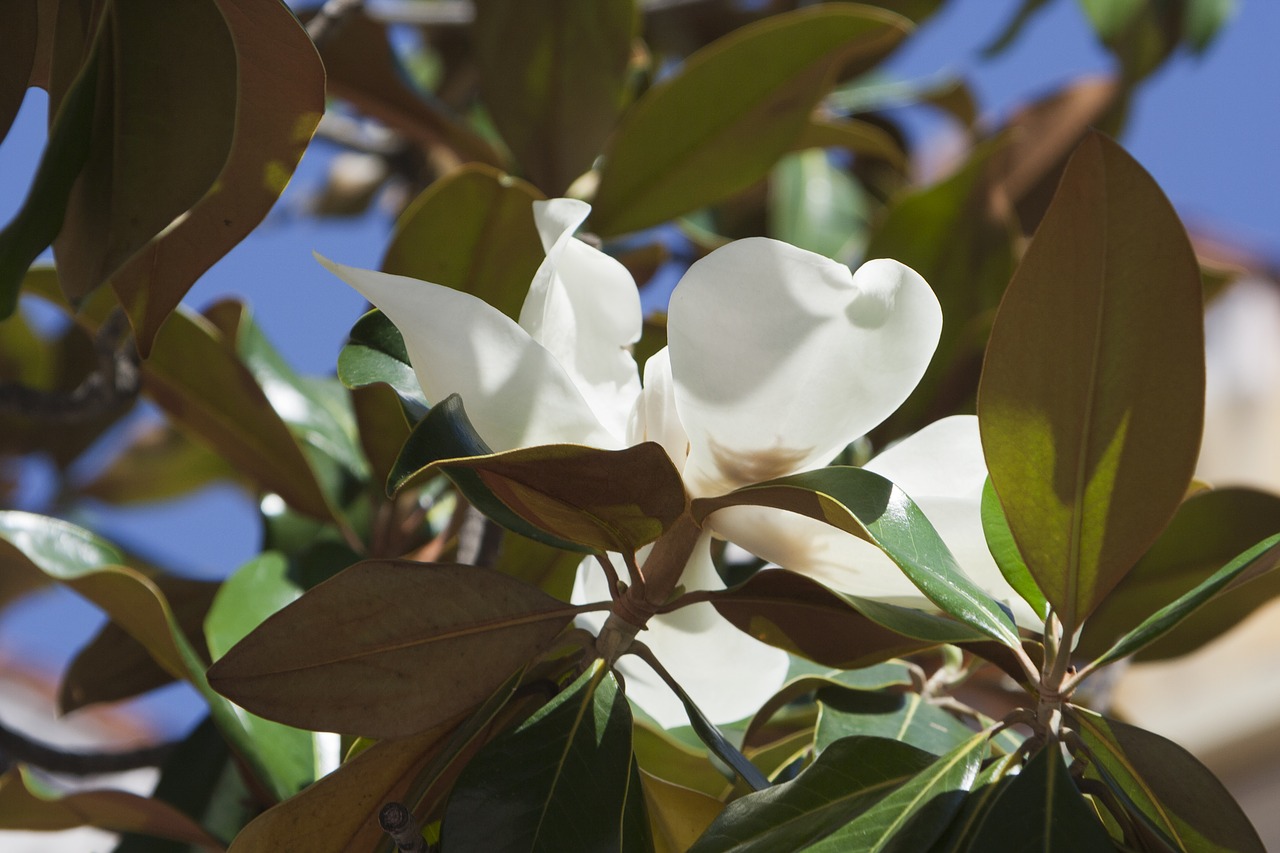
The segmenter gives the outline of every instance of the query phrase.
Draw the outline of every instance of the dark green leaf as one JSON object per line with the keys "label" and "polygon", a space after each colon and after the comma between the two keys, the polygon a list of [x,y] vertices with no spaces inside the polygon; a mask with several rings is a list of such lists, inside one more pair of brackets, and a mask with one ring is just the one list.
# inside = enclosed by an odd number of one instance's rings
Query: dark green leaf
{"label": "dark green leaf", "polygon": [[795,779],[732,801],[693,847],[689,853],[714,853],[721,850],[737,853],[772,853],[783,850],[798,850],[823,839],[866,812],[936,761],[936,757],[906,744],[880,738],[852,737],[834,743]]}
{"label": "dark green leaf", "polygon": [[913,501],[892,483],[869,470],[848,467],[830,467],[741,488],[724,496],[695,500],[692,507],[699,522],[720,508],[737,505],[773,506],[825,522],[876,545],[890,557],[931,602],[965,624],[1010,647],[1019,646],[1020,638],[1009,614],[962,573],[942,539]]}
{"label": "dark green leaf", "polygon": [[1199,450],[1203,413],[1204,362],[1201,287],[1197,262],[1177,216],[1150,176],[1116,144],[1095,132],[1077,148],[1057,194],[1003,299],[989,342],[979,395],[979,415],[986,461],[1015,541],[1033,578],[1071,634],[1133,566],[1173,516],[1186,490]]}
{"label": "dark green leaf", "polygon": [[1135,653],[1175,628],[1185,618],[1220,592],[1243,584],[1264,573],[1269,572],[1280,565],[1280,533],[1264,540],[1241,554],[1195,588],[1157,611],[1130,632],[1121,638],[1094,662],[1092,666],[1101,666]]}
{"label": "dark green leaf", "polygon": [[873,66],[899,43],[911,26],[905,19],[881,9],[833,4],[776,15],[743,28],[691,55],[677,74],[653,87],[624,117],[607,152],[592,220],[600,234],[613,235],[652,226],[729,196],[762,178],[782,154],[791,149],[808,124],[810,113],[840,73],[852,74]]}
{"label": "dark green leaf", "polygon": [[647,824],[631,743],[631,715],[626,701],[603,662],[599,661],[535,715],[484,748],[464,770],[448,803],[443,822],[442,846],[445,851],[605,850],[644,850],[653,847],[648,838],[628,838],[626,829],[638,821],[647,834]]}
{"label": "dark green leaf", "polygon": [[935,755],[942,755],[970,738],[972,731],[954,716],[912,691],[873,691],[827,688],[818,692],[821,709],[815,733],[815,747],[820,753],[839,739],[856,734],[898,740]]}
{"label": "dark green leaf", "polygon": [[1041,619],[1047,619],[1049,606],[1022,559],[994,490],[988,477],[983,489],[981,511],[985,538],[989,549],[1002,575],[1010,585],[1032,608]]}
{"label": "dark green leaf", "polygon": [[496,686],[547,648],[572,618],[576,609],[508,576],[475,566],[426,565],[405,561],[366,561],[344,570],[265,621],[209,669],[209,681],[222,694],[257,714],[304,728],[362,734],[377,738],[408,736],[457,718],[493,692]]}
{"label": "dark green leaf", "polygon": [[972,851],[1043,851],[1047,853],[1073,853],[1111,850],[1113,846],[1106,831],[1071,779],[1058,747],[1054,745],[1040,749],[1023,767],[1020,773],[1002,790],[984,815],[969,847]]}
{"label": "dark green leaf", "polygon": [[1069,710],[1069,722],[1076,728],[1095,765],[1106,782],[1129,809],[1141,815],[1182,850],[1191,853],[1263,853],[1265,847],[1238,804],[1212,773],[1183,748],[1153,733],[1074,707]]}
{"label": "dark green leaf", "polygon": [[482,164],[471,163],[438,180],[414,200],[399,218],[381,266],[383,272],[407,276],[469,293],[517,320],[530,284],[545,254],[532,215],[532,202],[544,197],[535,187]]}
{"label": "dark green leaf", "polygon": [[410,420],[416,422],[425,415],[429,407],[410,364],[401,334],[386,316],[376,309],[362,316],[351,330],[349,340],[339,354],[337,365],[338,378],[349,388],[356,389],[375,384],[384,384],[393,389],[399,397]]}
{"label": "dark green leaf", "polygon": [[943,832],[964,801],[977,776],[987,745],[987,733],[972,734],[966,728],[967,738],[869,810],[807,850],[831,853],[917,853],[927,849]]}
{"label": "dark green leaf", "polygon": [[574,179],[590,168],[611,131],[623,105],[628,65],[639,19],[634,0],[561,0],[533,5],[522,0],[488,0],[479,4],[472,31],[481,96],[499,132],[530,180],[551,195],[561,195]]}

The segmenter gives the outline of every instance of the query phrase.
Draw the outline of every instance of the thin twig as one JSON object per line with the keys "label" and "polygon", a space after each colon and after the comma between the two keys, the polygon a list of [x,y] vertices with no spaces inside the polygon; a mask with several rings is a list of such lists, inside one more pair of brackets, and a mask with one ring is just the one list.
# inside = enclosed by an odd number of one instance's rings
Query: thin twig
{"label": "thin twig", "polygon": [[51,772],[75,775],[91,775],[122,772],[139,768],[161,766],[174,749],[177,743],[166,743],[117,752],[95,752],[63,750],[33,739],[12,729],[0,721],[0,765],[8,766],[17,760]]}
{"label": "thin twig", "polygon": [[313,42],[318,48],[335,35],[347,17],[363,6],[363,0],[327,0],[306,25],[306,32]]}

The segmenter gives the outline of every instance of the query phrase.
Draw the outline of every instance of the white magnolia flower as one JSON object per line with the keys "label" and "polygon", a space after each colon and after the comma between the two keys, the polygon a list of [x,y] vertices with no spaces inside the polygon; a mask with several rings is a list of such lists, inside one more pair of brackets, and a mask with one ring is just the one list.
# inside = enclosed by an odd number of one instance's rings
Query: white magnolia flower
{"label": "white magnolia flower", "polygon": [[[459,393],[476,428],[495,451],[548,443],[576,443],[612,449],[654,440],[667,451],[693,497],[714,496],[745,485],[820,467],[894,411],[917,385],[937,345],[942,321],[937,299],[921,276],[893,260],[872,260],[857,270],[772,239],[745,239],[724,246],[692,265],[672,294],[668,320],[669,346],[645,363],[643,387],[630,348],[640,337],[641,315],[637,288],[623,265],[572,236],[590,211],[584,202],[560,199],[534,203],[534,216],[547,256],[535,277],[517,323],[475,297],[444,287],[324,261],[325,265],[381,309],[401,330],[416,374],[428,401]],[[764,508],[732,508],[714,514],[680,581],[686,589],[723,588],[710,559],[709,535],[715,533],[787,568],[811,573],[838,589],[926,606],[922,596],[882,554],[851,536],[796,515]],[[730,722],[751,713],[780,686],[787,668],[787,655],[734,629],[707,603],[654,617],[640,636],[714,722]],[[978,432],[964,420],[944,422],[879,457],[879,472],[902,483],[946,534],[953,514],[969,524],[976,509],[972,485],[982,465],[981,451],[948,446],[958,432]],[[685,722],[683,707],[643,664],[622,658],[630,698],[666,727]],[[609,598],[602,570],[585,560],[575,584],[575,602]],[[935,458],[941,470],[964,469],[935,490],[925,482],[935,469],[910,457],[914,445]],[[960,560],[967,557],[976,536],[981,525],[958,532]]]}

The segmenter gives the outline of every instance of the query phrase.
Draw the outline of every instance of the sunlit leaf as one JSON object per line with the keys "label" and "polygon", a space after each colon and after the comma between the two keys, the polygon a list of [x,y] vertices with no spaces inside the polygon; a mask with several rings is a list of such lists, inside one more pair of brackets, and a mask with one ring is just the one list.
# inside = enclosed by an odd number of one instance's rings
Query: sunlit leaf
{"label": "sunlit leaf", "polygon": [[1130,809],[1137,812],[1177,845],[1178,850],[1199,853],[1234,851],[1238,853],[1262,852],[1266,848],[1236,801],[1211,772],[1183,748],[1153,733],[1074,707],[1069,710],[1069,717],[1105,781]]}
{"label": "sunlit leaf", "polygon": [[892,134],[880,126],[864,120],[853,119],[840,121],[814,117],[794,145],[797,150],[812,148],[840,148],[856,155],[883,160],[895,168],[904,171],[907,167],[907,154]]}
{"label": "sunlit leaf", "polygon": [[457,289],[482,299],[513,319],[517,319],[530,284],[545,254],[530,211],[532,202],[545,197],[533,186],[480,163],[471,163],[441,178],[415,199],[399,217],[381,265],[382,271]]}
{"label": "sunlit leaf", "polygon": [[723,809],[723,803],[706,794],[658,777],[641,770],[640,778],[656,853],[682,853],[690,847]]}
{"label": "sunlit leaf", "polygon": [[166,803],[124,791],[107,789],[87,790],[60,795],[43,789],[24,767],[13,767],[0,777],[0,829],[51,831],[89,826],[116,832],[138,832],[178,840],[212,850],[223,850],[223,846],[190,818]]}
{"label": "sunlit leaf", "polygon": [[815,735],[815,746],[819,753],[841,738],[857,734],[898,740],[936,755],[942,755],[968,739],[973,731],[955,717],[913,691],[873,691],[827,688],[818,692],[821,709]]}
{"label": "sunlit leaf", "polygon": [[339,354],[337,366],[338,376],[348,388],[355,389],[382,383],[395,391],[410,418],[415,422],[425,414],[429,407],[415,376],[401,334],[384,314],[375,309],[362,316],[352,328],[348,342]]}
{"label": "sunlit leaf", "polygon": [[737,505],[771,506],[823,521],[880,547],[933,604],[967,625],[1012,648],[1021,643],[1011,617],[994,600],[963,574],[949,550],[922,512],[907,495],[883,477],[864,469],[840,466],[816,470],[741,488],[724,496],[694,500],[694,517],[701,519],[722,508]]}
{"label": "sunlit leaf", "polygon": [[631,716],[628,704],[603,662],[597,660],[583,675],[530,718],[490,743],[465,769],[450,798],[443,821],[442,843],[443,849],[501,851],[601,849],[640,850],[650,846],[644,837],[629,837],[629,830],[648,834],[648,823],[631,745]]}
{"label": "sunlit leaf", "polygon": [[896,47],[911,25],[904,19],[885,10],[832,4],[781,14],[742,28],[689,57],[679,72],[654,87],[625,115],[607,151],[592,218],[595,229],[608,236],[654,225],[724,198],[760,179],[780,156],[791,148],[808,124],[810,112],[840,73],[851,74],[872,66]]}
{"label": "sunlit leaf", "polygon": [[1224,590],[1239,586],[1280,566],[1280,534],[1276,534],[1249,548],[1192,590],[1158,610],[1118,641],[1094,662],[1099,666],[1120,659],[1136,652],[1166,634],[1196,609]]}
{"label": "sunlit leaf", "polygon": [[[826,687],[839,688],[843,687],[861,690],[881,690],[885,688],[906,686],[913,683],[912,673],[906,664],[892,661],[855,669],[830,669],[810,664],[804,661],[793,661],[788,680],[777,693],[764,704],[752,719],[743,737],[744,744],[756,744],[756,733],[768,727],[769,720],[786,705],[804,696]],[[813,674],[805,673],[806,669],[814,670]]]}
{"label": "sunlit leaf", "polygon": [[1111,841],[1092,808],[1078,791],[1068,772],[1057,745],[1040,749],[1002,790],[982,817],[969,848],[974,851],[1034,850],[1046,853],[1076,853],[1080,851],[1103,851],[1112,849]]}
{"label": "sunlit leaf", "polygon": [[1195,258],[1176,214],[1152,179],[1114,142],[1094,133],[1077,148],[1054,201],[1011,282],[992,331],[979,394],[979,415],[985,456],[1011,530],[1032,576],[1069,631],[1074,631],[1130,569],[1172,517],[1184,495],[1199,451],[1203,412],[1204,353],[1200,278]]}
{"label": "sunlit leaf", "polygon": [[[1165,531],[1087,622],[1077,650],[1082,657],[1096,657],[1162,605],[1184,595],[1242,552],[1280,529],[1280,496],[1247,489],[1221,489],[1194,495],[1183,503]],[[1178,624],[1170,633],[1138,652],[1138,660],[1158,659],[1187,653],[1240,623],[1244,618],[1280,593],[1280,575],[1271,574],[1251,582],[1247,589],[1224,591]]]}
{"label": "sunlit leaf", "polygon": [[862,815],[808,849],[815,852],[840,853],[916,853],[927,849],[945,830],[950,820],[957,813],[974,783],[987,748],[987,734],[974,735],[966,729],[968,737]]}
{"label": "sunlit leaf", "polygon": [[259,715],[303,728],[361,734],[380,738],[410,735],[449,721],[481,701],[516,670],[544,651],[571,619],[576,609],[495,571],[470,566],[421,564],[387,560],[362,562],[339,573],[265,621],[209,669],[209,682],[222,694]]}
{"label": "sunlit leaf", "polygon": [[[234,90],[230,114],[219,117],[218,133],[233,133],[228,149],[207,188],[187,204],[190,209],[111,276],[111,286],[130,315],[140,351],[147,353],[160,327],[196,280],[260,224],[288,183],[324,110],[324,69],[311,42],[289,8],[278,0],[213,0],[233,44],[234,64],[226,69],[203,64],[198,56],[181,56],[183,64],[194,63],[202,88],[192,91],[188,81],[180,94],[183,110],[204,112],[213,108],[204,89],[214,83],[203,78],[227,74]],[[177,157],[176,169],[190,168],[191,145],[161,141],[164,164]],[[154,98],[154,79],[173,73],[178,52],[188,50],[179,38],[171,59],[158,63],[166,75],[146,71],[146,99]],[[200,22],[190,21],[180,25],[198,41],[208,37]],[[192,3],[176,4],[159,1],[160,7],[193,7]],[[150,37],[163,40],[172,37],[163,30]],[[162,172],[153,179],[166,182],[170,177]],[[182,117],[167,116],[181,127]]]}
{"label": "sunlit leaf", "polygon": [[479,5],[472,31],[481,97],[498,130],[531,181],[549,194],[558,195],[593,164],[623,105],[628,63],[639,20],[634,0],[558,0],[552,3],[530,4],[521,0],[490,0]]}
{"label": "sunlit leaf", "polygon": [[773,853],[780,850],[798,850],[823,839],[866,812],[934,762],[936,757],[906,744],[880,738],[850,737],[833,744],[795,779],[732,801],[691,849],[691,853],[730,851],[737,853]]}
{"label": "sunlit leaf", "polygon": [[988,547],[1002,575],[1009,584],[1032,608],[1041,619],[1046,619],[1048,614],[1048,603],[1040,591],[1021,557],[989,478],[984,485],[981,501],[981,510],[984,533]]}
{"label": "sunlit leaf", "polygon": [[868,204],[863,191],[853,178],[833,164],[824,150],[812,149],[784,156],[773,169],[770,180],[769,207],[770,235],[776,238],[824,256],[839,259],[851,258],[860,248],[869,216]]}

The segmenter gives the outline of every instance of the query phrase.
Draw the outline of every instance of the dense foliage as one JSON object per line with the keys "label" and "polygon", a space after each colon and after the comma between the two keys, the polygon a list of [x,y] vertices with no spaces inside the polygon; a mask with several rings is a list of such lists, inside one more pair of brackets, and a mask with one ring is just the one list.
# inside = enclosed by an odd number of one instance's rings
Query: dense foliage
{"label": "dense foliage", "polygon": [[[590,0],[375,4],[333,0],[299,20],[277,0],[20,0],[6,10],[9,51],[0,63],[0,127],[7,128],[29,86],[49,91],[49,140],[22,211],[0,233],[0,442],[10,458],[48,453],[64,471],[145,399],[166,419],[92,482],[66,481],[59,503],[160,501],[229,479],[260,499],[263,550],[221,583],[187,580],[51,513],[0,511],[0,596],[58,582],[92,601],[112,619],[63,675],[62,710],[122,700],[180,678],[207,700],[209,717],[167,756],[154,797],[104,790],[59,794],[22,762],[0,776],[0,828],[55,829],[87,824],[126,833],[118,850],[417,850],[1021,850],[1262,851],[1256,831],[1220,783],[1182,747],[1108,715],[1089,679],[1119,660],[1181,655],[1223,632],[1248,608],[1280,591],[1280,502],[1272,495],[1193,482],[1204,412],[1203,294],[1214,283],[1157,184],[1117,142],[1132,93],[1175,49],[1203,50],[1230,13],[1229,2],[1080,2],[1117,64],[1114,80],[1074,83],[1013,115],[1005,127],[981,127],[964,83],[882,86],[875,71],[942,2],[828,3]],[[192,284],[264,219],[327,111],[385,125],[380,141],[345,140],[382,165],[370,182],[332,189],[326,213],[360,210],[385,181],[413,188],[376,271],[346,266],[318,245],[317,280],[336,274],[377,307],[355,321],[333,377],[298,376],[234,298],[197,313],[181,303]],[[925,187],[910,182],[911,149],[890,108],[906,105],[945,114],[971,144],[950,176]],[[60,307],[73,322],[50,337],[19,306],[35,299]],[[1028,2],[991,50],[1003,50],[1042,2]],[[643,315],[641,296],[672,288],[667,310]]]}

